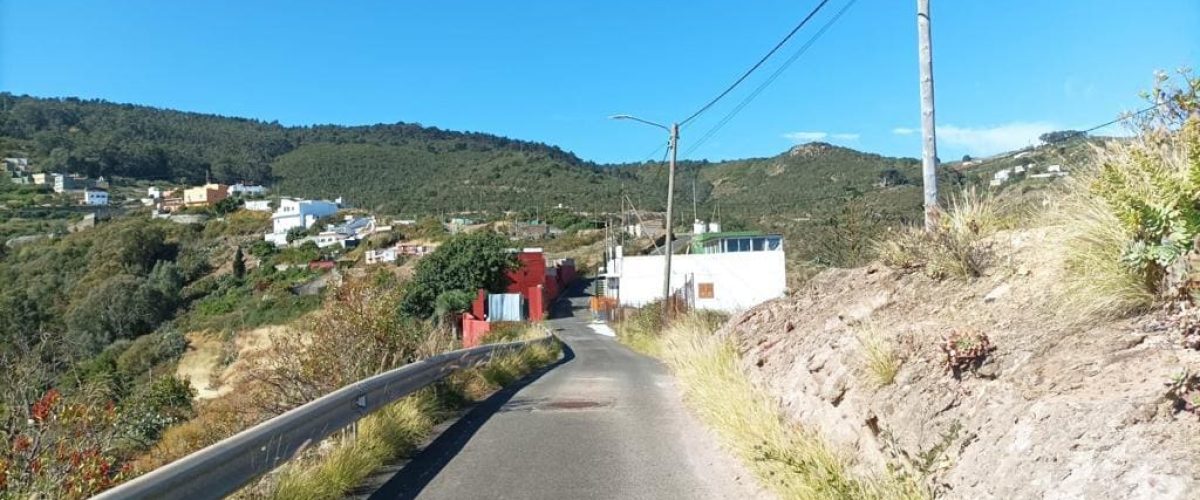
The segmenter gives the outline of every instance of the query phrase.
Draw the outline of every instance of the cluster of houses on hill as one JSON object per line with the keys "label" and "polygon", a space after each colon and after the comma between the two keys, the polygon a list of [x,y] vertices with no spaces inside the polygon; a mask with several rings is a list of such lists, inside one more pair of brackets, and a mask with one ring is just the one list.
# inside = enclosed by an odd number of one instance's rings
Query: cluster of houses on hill
{"label": "cluster of houses on hill", "polygon": [[[1036,164],[1031,163],[1002,169],[994,173],[989,185],[993,187],[1000,186],[1011,181],[1023,178],[1037,179],[1038,178],[1045,179],[1068,176],[1069,174],[1061,165],[1057,164],[1046,165],[1045,167],[1040,167]],[[1022,155],[1017,155],[1018,159]]]}
{"label": "cluster of houses on hill", "polygon": [[77,204],[89,206],[105,206],[109,204],[108,182],[103,176],[93,180],[81,175],[73,174],[38,172],[33,172],[30,166],[28,158],[20,157],[4,158],[3,169],[3,177],[14,184],[49,185],[55,193],[70,196]]}
{"label": "cluster of houses on hill", "polygon": [[[206,183],[202,185],[176,189],[164,189],[154,186],[147,189],[147,197],[141,199],[142,204],[153,207],[155,214],[170,214],[186,207],[211,207],[229,197],[260,197],[266,194],[265,186],[240,183],[229,185],[214,183]],[[269,210],[269,202],[265,200],[246,200],[247,206],[252,202],[264,206]]]}

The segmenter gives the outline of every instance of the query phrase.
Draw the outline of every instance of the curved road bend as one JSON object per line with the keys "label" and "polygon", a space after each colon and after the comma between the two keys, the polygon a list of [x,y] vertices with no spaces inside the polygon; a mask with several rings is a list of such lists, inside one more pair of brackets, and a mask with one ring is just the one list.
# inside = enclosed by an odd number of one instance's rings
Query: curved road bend
{"label": "curved road bend", "polygon": [[548,322],[566,343],[563,360],[533,380],[496,394],[456,422],[373,493],[370,499],[702,499],[760,498],[765,496],[742,466],[720,449],[713,435],[688,413],[670,376],[659,362],[626,349],[613,338],[594,333],[587,325],[587,297],[571,298],[572,311]]}

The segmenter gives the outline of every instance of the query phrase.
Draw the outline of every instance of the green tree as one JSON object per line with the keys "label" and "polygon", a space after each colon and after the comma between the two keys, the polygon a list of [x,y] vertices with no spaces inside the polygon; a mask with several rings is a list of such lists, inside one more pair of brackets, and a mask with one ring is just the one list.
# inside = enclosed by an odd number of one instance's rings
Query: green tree
{"label": "green tree", "polygon": [[301,239],[307,236],[307,230],[301,226],[289,229],[286,235],[286,240],[289,244],[299,239]]}
{"label": "green tree", "polygon": [[232,268],[233,274],[237,279],[243,279],[246,270],[243,253],[241,247],[237,246],[233,258]]}
{"label": "green tree", "polygon": [[109,278],[93,288],[80,300],[72,303],[66,318],[69,340],[76,351],[85,354],[93,354],[99,352],[108,344],[119,338],[133,338],[149,332],[157,325],[160,315],[158,307],[147,294],[149,288],[137,277],[125,274]]}
{"label": "green tree", "polygon": [[404,314],[414,317],[429,318],[435,311],[437,298],[444,293],[452,291],[471,292],[480,288],[498,292],[504,288],[506,280],[506,272],[519,265],[514,254],[508,250],[508,242],[495,233],[480,232],[455,236],[431,254],[419,260],[413,279],[407,287],[401,309]]}

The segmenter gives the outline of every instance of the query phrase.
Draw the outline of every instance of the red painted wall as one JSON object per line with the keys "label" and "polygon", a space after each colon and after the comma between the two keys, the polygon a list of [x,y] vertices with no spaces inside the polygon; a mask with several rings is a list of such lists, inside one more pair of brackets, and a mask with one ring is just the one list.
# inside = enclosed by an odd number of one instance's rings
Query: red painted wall
{"label": "red painted wall", "polygon": [[520,267],[507,273],[509,283],[506,291],[510,293],[517,293],[526,294],[531,287],[544,284],[546,264],[544,254],[540,252],[521,252],[517,254],[517,258],[520,263]]}
{"label": "red painted wall", "polygon": [[487,292],[483,289],[478,289],[476,298],[472,303],[471,313],[476,318],[486,318],[486,304]]}
{"label": "red painted wall", "polygon": [[470,313],[464,313],[462,319],[463,343],[464,348],[476,347],[480,344],[482,339],[490,330],[490,323],[484,320],[477,318]]}

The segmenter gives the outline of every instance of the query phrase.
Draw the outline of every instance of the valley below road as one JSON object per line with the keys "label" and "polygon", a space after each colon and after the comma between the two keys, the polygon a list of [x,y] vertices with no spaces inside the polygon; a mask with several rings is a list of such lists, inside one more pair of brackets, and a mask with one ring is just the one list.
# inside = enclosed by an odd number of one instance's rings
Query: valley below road
{"label": "valley below road", "polygon": [[576,297],[559,302],[559,317],[546,322],[564,342],[564,357],[550,368],[492,396],[454,423],[417,455],[361,497],[375,499],[419,498],[424,499],[502,498],[520,499],[683,498],[762,498],[767,495],[737,460],[721,449],[714,434],[688,413],[671,375],[661,363],[629,350],[614,338],[593,333],[586,320],[573,314],[587,315],[587,297]]}

